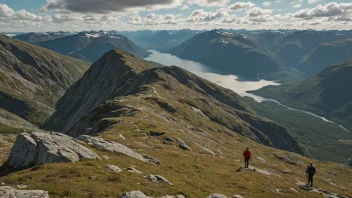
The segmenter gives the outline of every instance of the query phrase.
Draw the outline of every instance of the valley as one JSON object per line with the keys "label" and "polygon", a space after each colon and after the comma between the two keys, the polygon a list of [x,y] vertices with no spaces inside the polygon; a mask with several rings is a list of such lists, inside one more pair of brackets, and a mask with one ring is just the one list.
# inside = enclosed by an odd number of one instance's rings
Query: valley
{"label": "valley", "polygon": [[[0,37],[0,163],[0,197],[23,197],[23,193],[28,193],[30,197],[116,197],[126,198],[167,197],[181,198],[200,197],[216,198],[237,197],[329,197],[348,198],[352,193],[352,170],[351,95],[349,89],[351,63],[350,48],[351,32],[303,30],[197,30],[184,29],[178,30],[100,31],[21,33]],[[304,171],[309,163],[313,163],[317,170],[314,188],[307,188]],[[249,168],[243,168],[243,151],[248,147],[252,154]]]}

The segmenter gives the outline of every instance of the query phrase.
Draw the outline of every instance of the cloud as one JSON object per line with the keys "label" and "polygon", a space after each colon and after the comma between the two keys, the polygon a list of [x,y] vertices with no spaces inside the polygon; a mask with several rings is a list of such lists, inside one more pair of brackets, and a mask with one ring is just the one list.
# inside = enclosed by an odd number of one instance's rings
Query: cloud
{"label": "cloud", "polygon": [[304,9],[300,10],[292,15],[296,18],[306,19],[311,19],[325,17],[329,18],[330,20],[334,20],[338,19],[341,20],[350,18],[352,14],[352,3],[337,3],[333,2],[325,5],[319,5],[314,8],[310,9]]}
{"label": "cloud", "polygon": [[320,0],[307,0],[308,5],[309,4],[313,4],[319,1]]}
{"label": "cloud", "polygon": [[272,14],[272,10],[259,8],[260,7],[255,7],[247,11],[248,16],[251,17],[256,17],[265,15],[269,15]]}
{"label": "cloud", "polygon": [[156,25],[170,24],[174,25],[177,24],[176,17],[176,16],[172,14],[160,15],[153,13],[149,14],[143,18],[139,15],[130,16],[129,19],[128,23],[134,25]]}
{"label": "cloud", "polygon": [[183,0],[47,0],[47,3],[43,6],[42,11],[51,10],[65,10],[80,13],[90,13],[107,14],[113,12],[124,12],[130,10],[130,9],[135,10],[135,9],[140,10],[148,10],[148,11],[152,10],[173,8],[182,5]]}
{"label": "cloud", "polygon": [[302,4],[297,4],[293,5],[294,8],[298,8],[302,7]]}
{"label": "cloud", "polygon": [[190,5],[194,4],[199,5],[205,7],[221,7],[225,5],[230,1],[228,0],[188,0],[188,2]]}
{"label": "cloud", "polygon": [[220,9],[215,12],[207,12],[202,9],[196,10],[193,11],[186,21],[191,22],[208,22],[216,20],[224,20],[225,18],[229,16],[227,9],[221,8],[223,9]]}
{"label": "cloud", "polygon": [[45,18],[42,16],[38,16],[23,9],[18,11],[14,11],[13,9],[9,7],[5,4],[0,4],[0,19],[10,21],[16,20],[33,21],[41,21],[47,18],[45,16]]}
{"label": "cloud", "polygon": [[251,2],[236,2],[236,3],[231,5],[230,7],[229,5],[229,10],[238,11],[243,10],[247,10],[252,8],[255,7],[255,4]]}
{"label": "cloud", "polygon": [[261,4],[264,6],[271,6],[272,4],[272,2],[268,1],[264,2]]}

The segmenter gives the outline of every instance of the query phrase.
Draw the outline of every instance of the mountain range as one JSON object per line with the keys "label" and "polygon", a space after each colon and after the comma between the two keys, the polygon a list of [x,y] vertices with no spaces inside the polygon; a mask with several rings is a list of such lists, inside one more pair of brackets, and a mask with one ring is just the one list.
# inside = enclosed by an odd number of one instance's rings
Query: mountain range
{"label": "mountain range", "polygon": [[17,115],[26,120],[34,124],[40,124],[52,114],[55,110],[55,104],[60,97],[64,94],[65,90],[78,80],[89,67],[88,63],[72,58],[60,55],[49,50],[4,36],[0,36],[0,108],[10,113]]}
{"label": "mountain range", "polygon": [[350,130],[352,130],[351,119],[352,121],[352,108],[351,104],[352,98],[352,91],[350,87],[352,71],[352,60],[334,65],[333,64],[314,76],[299,82],[291,83],[276,87],[270,86],[253,92],[262,96],[275,99],[289,106],[313,112],[317,114],[328,118],[341,124]]}
{"label": "mountain range", "polygon": [[285,70],[274,57],[258,48],[256,40],[244,35],[225,32],[221,32],[214,30],[199,34],[178,46],[170,50],[170,53],[179,57],[199,62],[218,72],[229,73],[251,78],[266,74],[284,72]]}

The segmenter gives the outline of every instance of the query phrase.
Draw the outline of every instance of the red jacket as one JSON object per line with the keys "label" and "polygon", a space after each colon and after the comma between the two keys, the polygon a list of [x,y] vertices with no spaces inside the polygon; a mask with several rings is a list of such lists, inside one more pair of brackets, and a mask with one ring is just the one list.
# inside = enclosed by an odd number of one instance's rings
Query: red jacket
{"label": "red jacket", "polygon": [[250,151],[246,150],[245,152],[244,150],[243,156],[246,158],[251,158],[251,154]]}

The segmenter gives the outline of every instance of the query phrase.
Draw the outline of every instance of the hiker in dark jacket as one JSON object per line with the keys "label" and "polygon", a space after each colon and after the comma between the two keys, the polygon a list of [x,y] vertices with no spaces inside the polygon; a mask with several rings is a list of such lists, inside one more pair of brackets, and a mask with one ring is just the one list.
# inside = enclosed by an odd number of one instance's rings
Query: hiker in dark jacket
{"label": "hiker in dark jacket", "polygon": [[243,155],[245,162],[245,168],[249,168],[249,161],[251,157],[251,154],[248,147],[247,150],[244,151]]}
{"label": "hiker in dark jacket", "polygon": [[316,171],[316,169],[313,165],[313,163],[310,163],[310,166],[309,164],[306,170],[306,172],[308,179],[308,186],[313,187],[313,176],[315,175]]}

